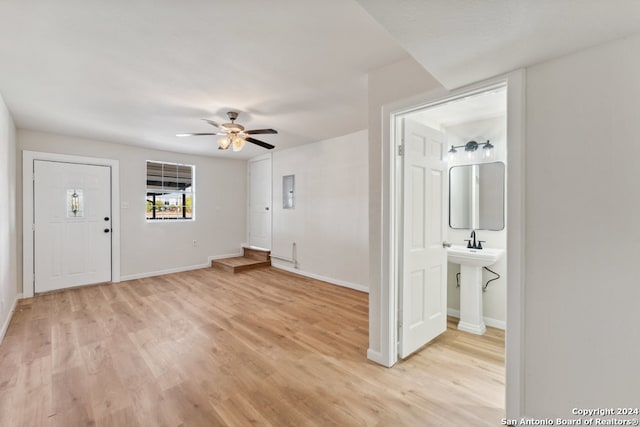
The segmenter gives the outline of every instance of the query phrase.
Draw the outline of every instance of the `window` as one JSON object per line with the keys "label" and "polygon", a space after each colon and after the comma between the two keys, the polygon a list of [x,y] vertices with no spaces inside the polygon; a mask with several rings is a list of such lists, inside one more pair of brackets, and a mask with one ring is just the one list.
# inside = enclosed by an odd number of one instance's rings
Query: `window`
{"label": "window", "polygon": [[146,217],[147,221],[170,220],[194,220],[194,173],[195,167],[191,165],[186,165],[162,162],[146,161]]}

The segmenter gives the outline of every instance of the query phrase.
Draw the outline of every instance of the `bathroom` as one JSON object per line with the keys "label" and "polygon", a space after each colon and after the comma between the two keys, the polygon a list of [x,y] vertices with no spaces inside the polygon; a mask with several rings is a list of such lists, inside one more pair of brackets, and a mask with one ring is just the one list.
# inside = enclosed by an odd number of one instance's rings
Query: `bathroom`
{"label": "bathroom", "polygon": [[[465,247],[474,245],[478,246],[480,241],[483,248],[501,250],[501,255],[496,262],[478,270],[481,280],[480,318],[484,319],[484,325],[504,330],[506,326],[506,257],[507,229],[505,209],[506,204],[507,132],[507,86],[500,86],[478,93],[426,108],[407,115],[405,120],[413,120],[441,133],[446,146],[445,158],[447,162],[448,193],[444,203],[447,207],[445,216],[446,228],[445,240],[454,246]],[[447,269],[447,314],[451,317],[460,318],[461,296],[460,280],[461,264],[448,262]],[[461,324],[460,328],[479,335],[484,332],[483,327],[464,329]]]}

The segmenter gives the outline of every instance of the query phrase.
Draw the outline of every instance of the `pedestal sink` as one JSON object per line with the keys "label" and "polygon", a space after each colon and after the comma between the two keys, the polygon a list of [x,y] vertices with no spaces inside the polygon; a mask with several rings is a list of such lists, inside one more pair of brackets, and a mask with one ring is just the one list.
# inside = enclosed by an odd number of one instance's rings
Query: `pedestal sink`
{"label": "pedestal sink", "polygon": [[482,267],[490,266],[496,263],[504,254],[504,250],[489,248],[479,250],[467,248],[463,246],[452,246],[447,248],[448,262],[459,264],[461,265],[460,287],[460,320],[458,325],[458,329],[480,335],[485,333],[486,329],[483,319]]}

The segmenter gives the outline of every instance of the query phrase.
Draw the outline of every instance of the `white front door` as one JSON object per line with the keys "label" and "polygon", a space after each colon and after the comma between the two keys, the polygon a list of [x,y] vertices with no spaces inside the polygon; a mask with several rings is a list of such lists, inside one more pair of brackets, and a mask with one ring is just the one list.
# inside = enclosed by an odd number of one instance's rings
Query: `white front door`
{"label": "white front door", "polygon": [[249,245],[265,249],[271,249],[271,229],[272,189],[271,166],[271,157],[269,157],[249,161],[249,212],[248,220]]}
{"label": "white front door", "polygon": [[34,160],[34,262],[35,284],[34,289],[36,293],[77,286],[111,281],[111,167],[102,166]]}
{"label": "white front door", "polygon": [[445,147],[445,139],[442,133],[411,120],[403,119],[403,132],[404,149],[403,162],[403,196],[402,233],[399,310],[398,319],[400,323],[400,339],[399,354],[403,359],[446,330],[447,304],[447,257],[443,242],[446,235],[446,224],[445,219],[446,199],[447,168],[443,158]]}

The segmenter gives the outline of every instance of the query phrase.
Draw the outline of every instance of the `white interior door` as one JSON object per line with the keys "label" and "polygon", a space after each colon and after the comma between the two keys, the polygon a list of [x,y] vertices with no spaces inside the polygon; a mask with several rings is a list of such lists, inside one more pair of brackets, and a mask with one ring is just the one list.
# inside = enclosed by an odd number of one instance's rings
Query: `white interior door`
{"label": "white interior door", "polygon": [[266,249],[271,249],[272,216],[272,194],[271,157],[269,157],[249,161],[249,212],[248,220],[249,245]]}
{"label": "white interior door", "polygon": [[111,281],[111,167],[35,160],[34,165],[34,252],[35,293],[70,287]]}
{"label": "white interior door", "polygon": [[403,359],[446,330],[447,302],[447,257],[443,243],[446,233],[445,211],[446,207],[446,163],[442,160],[445,149],[445,140],[442,133],[405,118],[403,128],[404,153],[403,160],[403,222],[401,254],[399,313],[400,337],[399,354]]}

